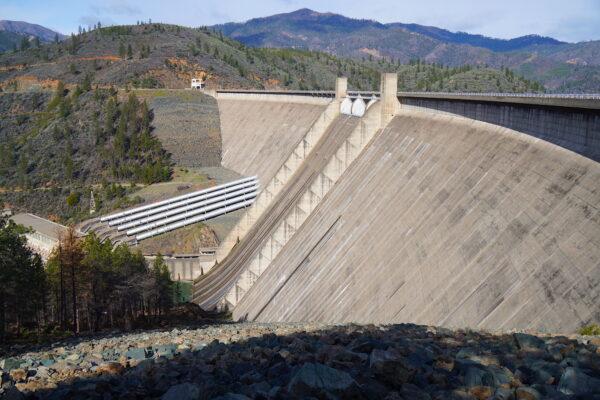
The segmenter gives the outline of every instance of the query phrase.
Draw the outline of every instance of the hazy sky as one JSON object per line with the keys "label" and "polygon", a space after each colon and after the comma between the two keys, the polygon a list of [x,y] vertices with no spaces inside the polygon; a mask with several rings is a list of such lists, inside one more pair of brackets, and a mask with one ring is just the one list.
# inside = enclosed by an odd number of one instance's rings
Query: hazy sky
{"label": "hazy sky", "polygon": [[454,31],[463,31],[503,38],[509,38],[532,33],[551,36],[565,41],[600,40],[600,0],[418,0],[414,1],[398,0],[331,0],[327,1],[275,0],[28,0],[0,0],[0,19],[19,20],[36,23],[67,33],[77,30],[78,25],[86,25],[101,21],[104,25],[113,24],[134,23],[138,20],[149,20],[173,23],[189,26],[209,25],[233,21],[243,21],[252,18],[290,11],[305,7],[318,11],[339,13],[350,17],[372,19],[384,22],[416,23],[436,26]]}

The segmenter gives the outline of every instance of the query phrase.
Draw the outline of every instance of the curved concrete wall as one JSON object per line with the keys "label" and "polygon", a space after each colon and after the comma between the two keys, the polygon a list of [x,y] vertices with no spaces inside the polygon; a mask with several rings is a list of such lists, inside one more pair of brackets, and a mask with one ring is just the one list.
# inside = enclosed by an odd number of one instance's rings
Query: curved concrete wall
{"label": "curved concrete wall", "polygon": [[237,95],[218,95],[218,101],[221,123],[221,133],[223,146],[222,159],[222,165],[245,176],[258,175],[262,185],[266,184],[278,170],[298,143],[325,109],[329,99],[321,99],[310,104],[289,100],[277,102],[267,96]]}
{"label": "curved concrete wall", "polygon": [[493,330],[524,329],[572,332],[585,323],[600,319],[600,164],[554,145],[508,129],[460,117],[404,110],[378,135],[353,163],[234,309],[234,317],[268,321],[302,321],[411,322],[459,327],[468,326]]}
{"label": "curved concrete wall", "polygon": [[[533,102],[526,104],[499,102],[495,102],[491,99],[485,100],[461,100],[458,96],[454,99],[429,98],[417,97],[401,97],[401,103],[406,106],[415,106],[438,111],[446,112],[502,126],[522,132],[558,145],[596,161],[600,161],[600,110],[596,108],[574,108],[559,106],[540,105]],[[521,99],[517,98],[512,100],[532,101],[530,99]],[[558,103],[566,103],[567,100],[560,101],[554,100]],[[574,106],[578,103],[573,100]],[[549,103],[553,99],[547,99]]]}

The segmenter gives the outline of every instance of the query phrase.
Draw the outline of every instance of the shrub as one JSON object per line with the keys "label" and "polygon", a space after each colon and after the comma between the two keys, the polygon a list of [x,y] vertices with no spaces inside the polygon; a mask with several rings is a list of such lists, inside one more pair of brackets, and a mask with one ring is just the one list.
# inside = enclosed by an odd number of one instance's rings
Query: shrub
{"label": "shrub", "polygon": [[596,324],[590,324],[592,325],[585,326],[580,329],[579,332],[580,335],[591,336],[593,336],[600,335],[600,325]]}
{"label": "shrub", "polygon": [[79,203],[80,199],[80,194],[76,192],[73,192],[67,196],[66,202],[69,207],[73,207],[77,205]]}

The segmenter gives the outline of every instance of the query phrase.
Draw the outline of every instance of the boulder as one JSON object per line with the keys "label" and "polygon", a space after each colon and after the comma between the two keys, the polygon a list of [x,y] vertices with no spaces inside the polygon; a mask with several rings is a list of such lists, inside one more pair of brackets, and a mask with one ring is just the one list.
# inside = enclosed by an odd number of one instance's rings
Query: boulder
{"label": "boulder", "polygon": [[19,368],[21,366],[22,360],[14,358],[7,358],[3,360],[0,360],[0,369],[1,369],[7,372],[13,369]]}
{"label": "boulder", "polygon": [[486,370],[485,368],[481,367],[472,366],[467,369],[464,379],[465,386],[469,388],[474,387],[483,386],[487,386],[494,387],[498,386],[493,374]]}
{"label": "boulder", "polygon": [[45,379],[49,378],[50,374],[49,368],[45,366],[42,365],[42,366],[37,367],[35,376],[40,379]]}
{"label": "boulder", "polygon": [[288,393],[301,397],[307,397],[314,396],[318,398],[327,397],[331,395],[347,398],[361,398],[357,383],[354,380],[348,373],[317,363],[304,363],[297,371],[292,378],[288,386]]}
{"label": "boulder", "polygon": [[48,359],[42,359],[40,362],[41,365],[45,367],[49,367],[53,365],[55,363],[54,359],[50,358],[46,358]]}
{"label": "boulder", "polygon": [[162,356],[168,359],[172,359],[176,353],[177,349],[177,346],[173,344],[169,344],[167,345],[162,345],[158,346],[155,348],[155,352],[156,356]]}
{"label": "boulder", "polygon": [[514,400],[514,390],[506,388],[497,388],[494,393],[494,394],[491,399],[494,400]]}
{"label": "boulder", "polygon": [[130,348],[125,354],[125,355],[128,359],[139,360],[144,360],[146,357],[146,352],[144,348]]}
{"label": "boulder", "polygon": [[540,400],[542,397],[540,393],[535,389],[531,387],[523,386],[524,387],[520,387],[515,390],[515,396],[516,400]]}
{"label": "boulder", "polygon": [[11,379],[15,382],[22,382],[26,380],[27,376],[27,372],[23,369],[17,368],[19,369],[14,369],[9,372]]}
{"label": "boulder", "polygon": [[469,389],[469,393],[477,399],[480,400],[486,400],[492,396],[493,392],[493,388],[492,388],[488,386],[474,386]]}
{"label": "boulder", "polygon": [[200,395],[200,391],[197,385],[189,383],[185,383],[172,386],[162,395],[161,400],[194,400],[199,399]]}
{"label": "boulder", "polygon": [[25,396],[24,395],[20,390],[13,386],[11,386],[5,390],[3,396],[2,394],[2,399],[5,400],[25,400]]}
{"label": "boulder", "polygon": [[568,367],[561,377],[557,388],[563,393],[569,395],[579,395],[600,394],[600,379],[591,377],[578,368]]}
{"label": "boulder", "polygon": [[522,350],[539,350],[545,348],[545,342],[541,339],[535,336],[523,333],[514,333],[513,336],[518,346]]}
{"label": "boulder", "polygon": [[99,366],[97,371],[100,373],[115,374],[121,374],[124,370],[124,368],[122,364],[115,362],[110,362],[108,363],[104,363]]}
{"label": "boulder", "polygon": [[415,374],[415,370],[402,356],[391,350],[385,350],[374,349],[371,353],[369,359],[369,366],[378,379],[394,387],[400,387],[404,384],[411,381]]}
{"label": "boulder", "polygon": [[226,394],[215,398],[212,400],[250,400],[250,398],[242,394],[232,393],[228,393]]}

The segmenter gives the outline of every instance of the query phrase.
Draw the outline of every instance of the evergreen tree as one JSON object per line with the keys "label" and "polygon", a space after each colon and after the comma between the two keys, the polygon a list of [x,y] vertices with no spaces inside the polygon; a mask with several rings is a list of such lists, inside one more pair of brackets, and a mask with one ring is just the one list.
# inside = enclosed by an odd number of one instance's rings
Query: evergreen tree
{"label": "evergreen tree", "polygon": [[23,51],[28,50],[30,46],[30,42],[28,37],[24,36],[21,40],[20,45],[20,50]]}
{"label": "evergreen tree", "polygon": [[40,324],[43,313],[44,300],[46,292],[46,283],[43,265],[40,257],[29,249],[23,234],[26,229],[0,217],[0,283],[0,333],[0,343],[6,339],[7,325],[11,322],[15,322],[17,334],[24,323],[31,321]]}
{"label": "evergreen tree", "polygon": [[110,97],[106,103],[104,112],[105,114],[105,119],[104,130],[108,136],[112,136],[114,132],[114,123],[117,117],[118,111],[116,101],[114,97]]}
{"label": "evergreen tree", "polygon": [[156,308],[158,313],[161,313],[172,307],[174,295],[174,286],[167,266],[162,255],[158,254],[154,262],[152,270],[154,278],[156,290]]}
{"label": "evergreen tree", "polygon": [[125,46],[123,42],[120,42],[119,45],[118,53],[120,58],[125,58],[126,54],[126,50]]}

